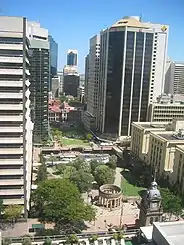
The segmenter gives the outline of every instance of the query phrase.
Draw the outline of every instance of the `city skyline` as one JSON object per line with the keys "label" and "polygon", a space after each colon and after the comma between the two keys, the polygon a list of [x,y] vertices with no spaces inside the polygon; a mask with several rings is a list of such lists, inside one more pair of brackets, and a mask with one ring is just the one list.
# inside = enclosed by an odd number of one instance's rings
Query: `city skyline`
{"label": "city skyline", "polygon": [[[162,2],[156,1],[153,3],[148,3],[145,1],[141,1],[137,7],[135,0],[131,4],[121,3],[121,1],[117,0],[116,3],[112,2],[101,2],[93,1],[93,3],[88,3],[82,0],[78,1],[77,6],[74,2],[66,3],[68,2],[61,3],[56,0],[52,2],[53,11],[50,11],[50,5],[42,1],[37,2],[35,1],[37,8],[35,8],[34,0],[32,2],[25,5],[22,0],[20,0],[18,5],[11,0],[1,2],[1,15],[16,16],[25,16],[30,20],[34,19],[40,22],[44,28],[49,29],[49,34],[53,36],[58,44],[59,48],[58,70],[61,70],[66,63],[66,54],[68,49],[77,49],[79,54],[79,72],[84,73],[84,58],[88,52],[88,41],[93,35],[98,34],[101,30],[106,28],[114,23],[124,15],[141,15],[144,22],[161,23],[170,25],[168,56],[175,61],[182,61],[184,56],[184,48],[183,43],[184,35],[180,31],[180,27],[184,21],[184,18],[181,11],[183,3],[179,0],[172,3],[164,0]],[[67,11],[61,11],[64,9],[70,9],[70,16]],[[45,11],[41,11],[43,6]],[[135,6],[135,9],[131,7],[129,6]],[[111,9],[113,9],[113,15],[111,10]],[[83,21],[87,19],[89,21]],[[68,26],[72,26],[69,29]]]}

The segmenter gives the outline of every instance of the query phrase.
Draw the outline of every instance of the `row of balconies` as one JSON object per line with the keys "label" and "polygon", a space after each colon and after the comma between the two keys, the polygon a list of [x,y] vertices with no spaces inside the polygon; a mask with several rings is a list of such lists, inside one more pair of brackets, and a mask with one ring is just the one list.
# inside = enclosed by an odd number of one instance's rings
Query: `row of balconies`
{"label": "row of balconies", "polygon": [[23,137],[19,137],[13,138],[14,137],[10,138],[9,137],[7,138],[3,137],[1,138],[0,136],[0,144],[17,144],[15,143],[19,144],[23,144]]}
{"label": "row of balconies", "polygon": [[16,93],[11,92],[12,93],[6,92],[0,92],[0,99],[23,99],[23,93],[21,92],[17,92],[19,93],[15,92]]}
{"label": "row of balconies", "polygon": [[10,204],[23,205],[24,203],[24,198],[17,199],[13,199],[11,198],[9,199],[4,199],[3,202],[4,205],[12,205]]}
{"label": "row of balconies", "polygon": [[21,104],[0,104],[0,110],[18,110],[22,111],[23,109],[23,103],[19,103]]}
{"label": "row of balconies", "polygon": [[21,189],[3,189],[5,190],[0,189],[0,197],[2,195],[6,196],[11,195],[20,195],[20,196],[24,195],[24,189],[22,188],[23,189],[19,188]]}
{"label": "row of balconies", "polygon": [[[0,69],[0,74],[5,75],[23,75],[23,69]],[[30,75],[30,73],[28,69],[26,69],[26,74],[29,75]]]}
{"label": "row of balconies", "polygon": [[18,133],[16,132],[20,133],[18,132],[22,133],[23,131],[23,127],[21,124],[20,126],[8,127],[4,126],[0,127],[0,133]]}
{"label": "row of balconies", "polygon": [[[7,155],[5,154],[9,155],[13,155],[11,154],[16,155],[23,155],[23,147],[19,147],[21,148],[0,148],[0,158],[2,154],[3,155]],[[7,157],[8,159],[8,156]]]}
{"label": "row of balconies", "polygon": [[6,179],[6,182],[4,179],[0,179],[0,186],[4,186],[6,183],[6,186],[11,185],[9,186],[16,185],[24,185],[24,179],[23,178],[21,179]]}
{"label": "row of balconies", "polygon": [[0,64],[1,62],[4,63],[18,63],[22,64],[23,62],[23,57],[15,57],[17,56],[14,57],[0,56]]}
{"label": "row of balconies", "polygon": [[14,165],[18,166],[18,165],[22,166],[23,164],[23,158],[21,159],[13,159],[7,158],[9,159],[0,159],[0,166],[5,165]]}
{"label": "row of balconies", "polygon": [[[23,167],[19,169],[0,169],[0,176],[9,176],[12,175],[10,176],[22,175],[23,177]],[[5,182],[5,186],[6,184],[6,180],[4,180]]]}
{"label": "row of balconies", "polygon": [[0,122],[5,122],[3,121],[9,122],[13,121],[14,122],[23,122],[23,115],[19,114],[20,115],[0,115]]}

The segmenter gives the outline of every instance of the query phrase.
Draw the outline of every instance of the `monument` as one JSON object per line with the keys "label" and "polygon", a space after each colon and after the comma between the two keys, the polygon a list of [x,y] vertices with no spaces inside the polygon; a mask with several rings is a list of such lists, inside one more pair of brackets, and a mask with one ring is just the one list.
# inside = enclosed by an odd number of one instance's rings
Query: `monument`
{"label": "monument", "polygon": [[110,208],[110,210],[114,209],[115,208],[119,208],[121,207],[122,197],[122,193],[121,188],[113,184],[107,184],[100,186],[99,191],[99,197],[98,201],[99,205],[104,206],[102,207]]}

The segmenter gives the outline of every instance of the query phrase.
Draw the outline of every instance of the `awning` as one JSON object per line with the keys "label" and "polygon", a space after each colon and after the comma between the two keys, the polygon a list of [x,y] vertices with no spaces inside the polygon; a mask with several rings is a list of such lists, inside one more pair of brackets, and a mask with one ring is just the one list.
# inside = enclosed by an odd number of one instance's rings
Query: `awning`
{"label": "awning", "polygon": [[152,240],[153,226],[146,226],[144,227],[140,227],[140,229],[141,233],[142,233],[148,242],[151,242]]}

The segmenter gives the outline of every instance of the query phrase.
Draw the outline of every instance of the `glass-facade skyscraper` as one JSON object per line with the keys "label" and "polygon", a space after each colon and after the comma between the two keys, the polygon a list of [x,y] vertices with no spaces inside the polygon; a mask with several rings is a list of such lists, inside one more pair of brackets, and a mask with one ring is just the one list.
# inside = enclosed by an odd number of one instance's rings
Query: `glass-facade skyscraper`
{"label": "glass-facade skyscraper", "polygon": [[48,140],[49,134],[48,111],[48,98],[50,78],[50,47],[48,39],[48,30],[41,27],[39,23],[29,22],[30,29],[30,33],[29,37],[30,41],[30,83],[31,97],[32,113],[32,117],[34,124],[33,138],[35,143],[41,143]]}
{"label": "glass-facade skyscraper", "polygon": [[48,39],[49,37],[50,51],[50,70],[51,76],[53,76],[57,75],[57,71],[58,59],[58,45],[55,40],[54,40],[52,36],[49,35]]}
{"label": "glass-facade skyscraper", "polygon": [[68,50],[67,55],[67,65],[70,66],[77,66],[78,53],[77,50]]}
{"label": "glass-facade skyscraper", "polygon": [[[159,90],[156,85],[155,79],[156,69],[156,58],[159,54],[157,56],[157,32],[147,23],[142,23],[138,17],[126,17],[101,33],[101,38],[100,43],[101,47],[100,54],[99,90],[98,117],[97,122],[98,130],[103,134],[111,135],[115,137],[124,136],[129,136],[131,133],[131,122],[136,121],[146,121],[147,115],[148,105],[153,99],[154,91]],[[162,69],[160,71],[160,76],[164,71],[164,64]],[[160,63],[161,69],[164,61]]]}

